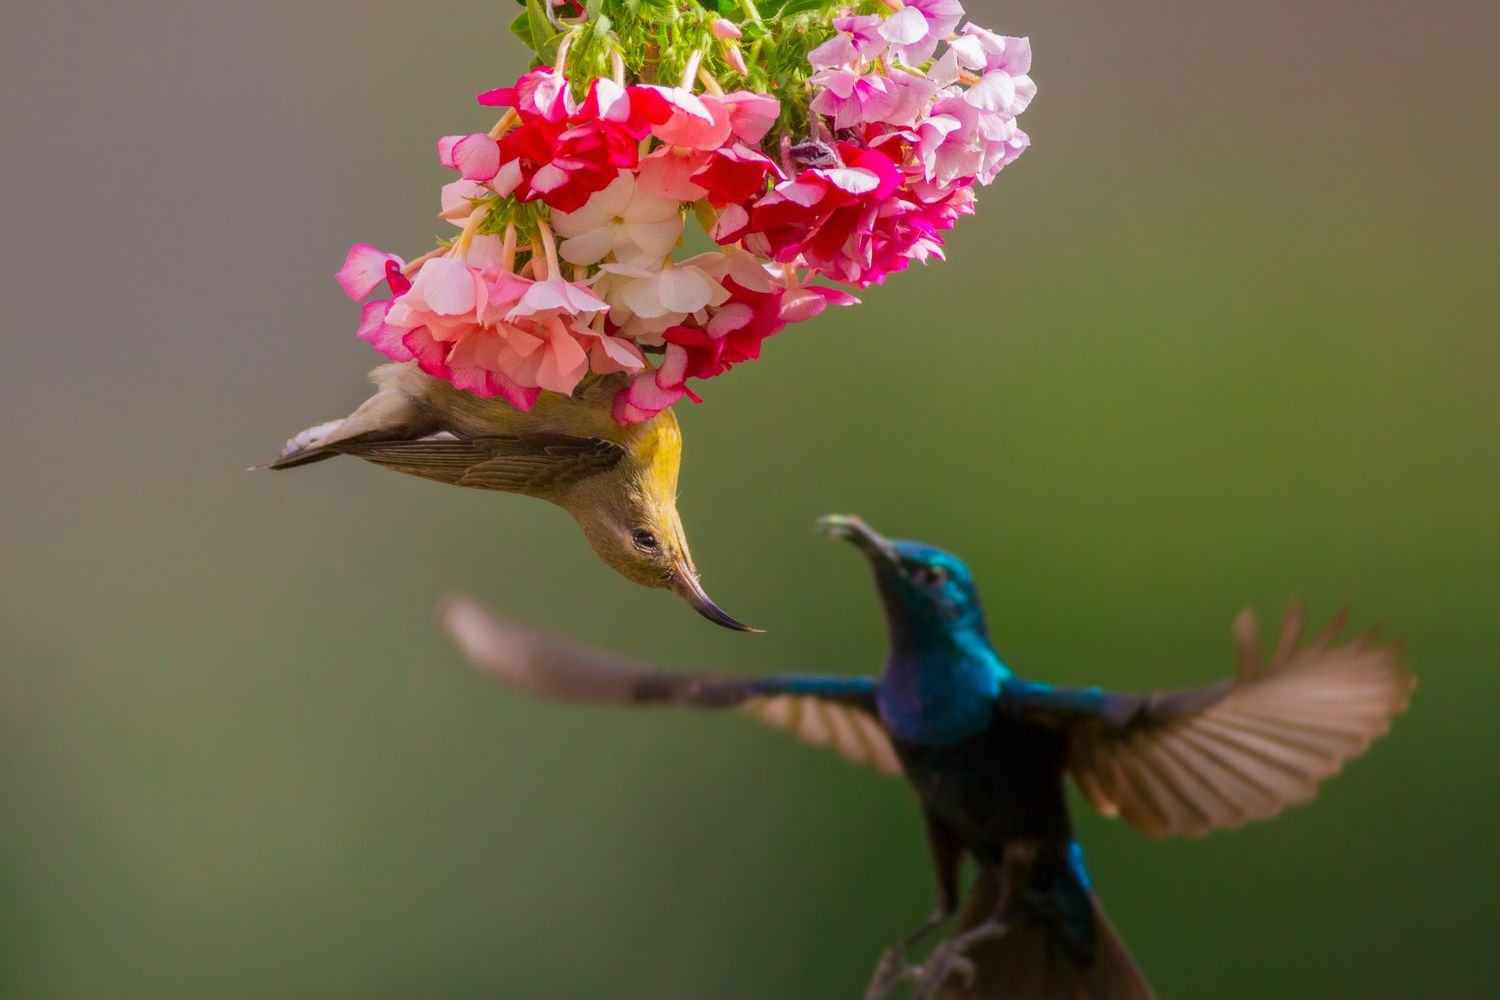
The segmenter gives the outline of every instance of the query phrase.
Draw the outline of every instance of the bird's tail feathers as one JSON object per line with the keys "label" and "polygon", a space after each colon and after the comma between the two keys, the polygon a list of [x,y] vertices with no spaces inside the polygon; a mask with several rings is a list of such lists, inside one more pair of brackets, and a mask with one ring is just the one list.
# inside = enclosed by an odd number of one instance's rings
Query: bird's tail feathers
{"label": "bird's tail feathers", "polygon": [[295,435],[286,442],[278,456],[270,462],[252,468],[256,470],[283,470],[313,463],[335,457],[338,453],[326,446],[333,433],[346,421],[341,418],[310,427]]}
{"label": "bird's tail feathers", "polygon": [[273,461],[257,468],[277,470],[292,468],[335,457],[345,446],[376,441],[409,440],[423,437],[439,429],[434,419],[407,390],[407,381],[412,377],[403,365],[385,365],[370,374],[380,389],[347,418],[315,425],[292,437]]}
{"label": "bird's tail feathers", "polygon": [[[939,995],[939,1000],[1151,1000],[1155,994],[1092,891],[1083,887],[1093,919],[1094,952],[1090,961],[1081,963],[1056,917],[1024,904],[1018,906],[1011,926],[1003,936],[977,945],[966,954],[974,966],[974,979],[966,985],[956,973]],[[966,905],[960,928],[972,927],[984,920],[996,904],[999,878],[985,871]]]}

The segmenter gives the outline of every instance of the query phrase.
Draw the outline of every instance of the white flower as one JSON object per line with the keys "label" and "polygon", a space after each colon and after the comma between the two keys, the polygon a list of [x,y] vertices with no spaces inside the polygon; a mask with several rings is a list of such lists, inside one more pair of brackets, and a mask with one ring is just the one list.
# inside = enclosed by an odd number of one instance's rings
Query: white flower
{"label": "white flower", "polygon": [[564,240],[558,251],[564,260],[577,265],[598,264],[612,253],[617,261],[628,264],[655,263],[667,256],[681,237],[683,227],[680,202],[637,190],[635,174],[622,171],[617,178],[574,212],[553,212],[552,217],[553,228]]}
{"label": "white flower", "polygon": [[597,288],[612,308],[621,307],[631,315],[647,320],[673,315],[686,316],[710,306],[722,305],[730,296],[713,272],[723,256],[717,253],[709,253],[681,262],[668,262],[657,269],[627,264],[605,264],[601,270],[614,277]]}

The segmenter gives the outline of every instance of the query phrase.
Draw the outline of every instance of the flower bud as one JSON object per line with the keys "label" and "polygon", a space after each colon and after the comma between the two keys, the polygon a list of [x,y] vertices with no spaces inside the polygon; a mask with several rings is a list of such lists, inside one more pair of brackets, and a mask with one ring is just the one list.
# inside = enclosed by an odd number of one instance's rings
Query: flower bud
{"label": "flower bud", "polygon": [[741,76],[748,76],[748,67],[738,46],[731,42],[726,46],[725,61],[733,70]]}
{"label": "flower bud", "polygon": [[715,37],[726,40],[741,38],[743,34],[740,28],[732,22],[720,16],[713,23],[711,29]]}

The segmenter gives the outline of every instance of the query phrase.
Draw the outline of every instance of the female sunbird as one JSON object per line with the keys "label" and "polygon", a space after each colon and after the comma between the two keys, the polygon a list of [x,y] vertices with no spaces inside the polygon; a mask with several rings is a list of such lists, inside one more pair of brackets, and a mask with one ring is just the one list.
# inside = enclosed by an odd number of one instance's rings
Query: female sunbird
{"label": "female sunbird", "polygon": [[[1302,613],[1289,612],[1269,661],[1260,662],[1255,619],[1246,611],[1237,619],[1238,669],[1235,678],[1217,685],[1144,695],[1059,687],[1018,678],[993,652],[971,572],[958,557],[920,543],[886,540],[856,517],[832,516],[820,521],[826,532],[857,544],[871,562],[891,633],[889,654],[881,677],[795,676],[741,679],[658,671],[500,623],[465,598],[450,599],[443,617],[454,638],[477,665],[533,693],[574,701],[747,707],[761,719],[909,780],[921,802],[938,883],[938,906],[930,918],[882,956],[865,998],[879,1000],[912,978],[915,997],[966,1000],[1151,997],[1153,993],[1095,898],[1067,809],[1064,776],[1071,776],[1093,806],[1152,835],[1196,835],[1268,817],[1314,796],[1317,784],[1363,751],[1405,707],[1415,682],[1398,666],[1394,651],[1364,638],[1336,645],[1343,616],[1301,649]],[[915,967],[906,955],[959,910],[959,866],[967,854],[980,869],[955,933]]]}
{"label": "female sunbird", "polygon": [[530,412],[522,412],[503,400],[479,397],[424,373],[413,363],[383,365],[370,373],[378,391],[350,416],[307,429],[288,441],[281,454],[264,468],[287,469],[346,454],[384,467],[448,484],[523,494],[556,503],[575,518],[600,559],[637,585],[674,591],[711,622],[734,630],[753,631],[719,608],[701,586],[675,503],[682,443],[679,425],[670,409],[645,422],[622,426],[611,418],[611,403],[627,376],[605,376],[581,387],[572,397],[545,392]]}

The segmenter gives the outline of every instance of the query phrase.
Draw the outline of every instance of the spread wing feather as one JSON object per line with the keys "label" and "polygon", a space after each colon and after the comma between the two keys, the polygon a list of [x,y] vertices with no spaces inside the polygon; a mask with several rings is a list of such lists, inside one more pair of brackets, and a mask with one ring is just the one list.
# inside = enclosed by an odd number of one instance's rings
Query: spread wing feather
{"label": "spread wing feather", "polygon": [[447,630],[474,665],[512,685],[540,696],[575,702],[626,704],[677,704],[705,708],[742,707],[768,725],[785,728],[814,745],[830,745],[849,760],[869,764],[886,773],[900,774],[900,764],[875,707],[873,682],[866,678],[787,676],[752,679],[663,671],[622,658],[579,646],[561,638],[505,624],[468,598],[454,597],[445,602],[441,613]]}
{"label": "spread wing feather", "polygon": [[1196,835],[1274,816],[1288,806],[1313,798],[1318,785],[1388,730],[1390,720],[1404,709],[1416,682],[1398,666],[1394,647],[1376,645],[1370,635],[1337,645],[1343,615],[1299,651],[1303,614],[1297,608],[1289,612],[1270,658],[1260,664],[1255,619],[1245,611],[1235,625],[1240,654],[1238,676],[1228,684],[1152,696],[1106,695],[1100,713],[1075,718],[1068,724],[1070,772],[1087,799],[1105,815],[1117,815],[1151,835]]}

